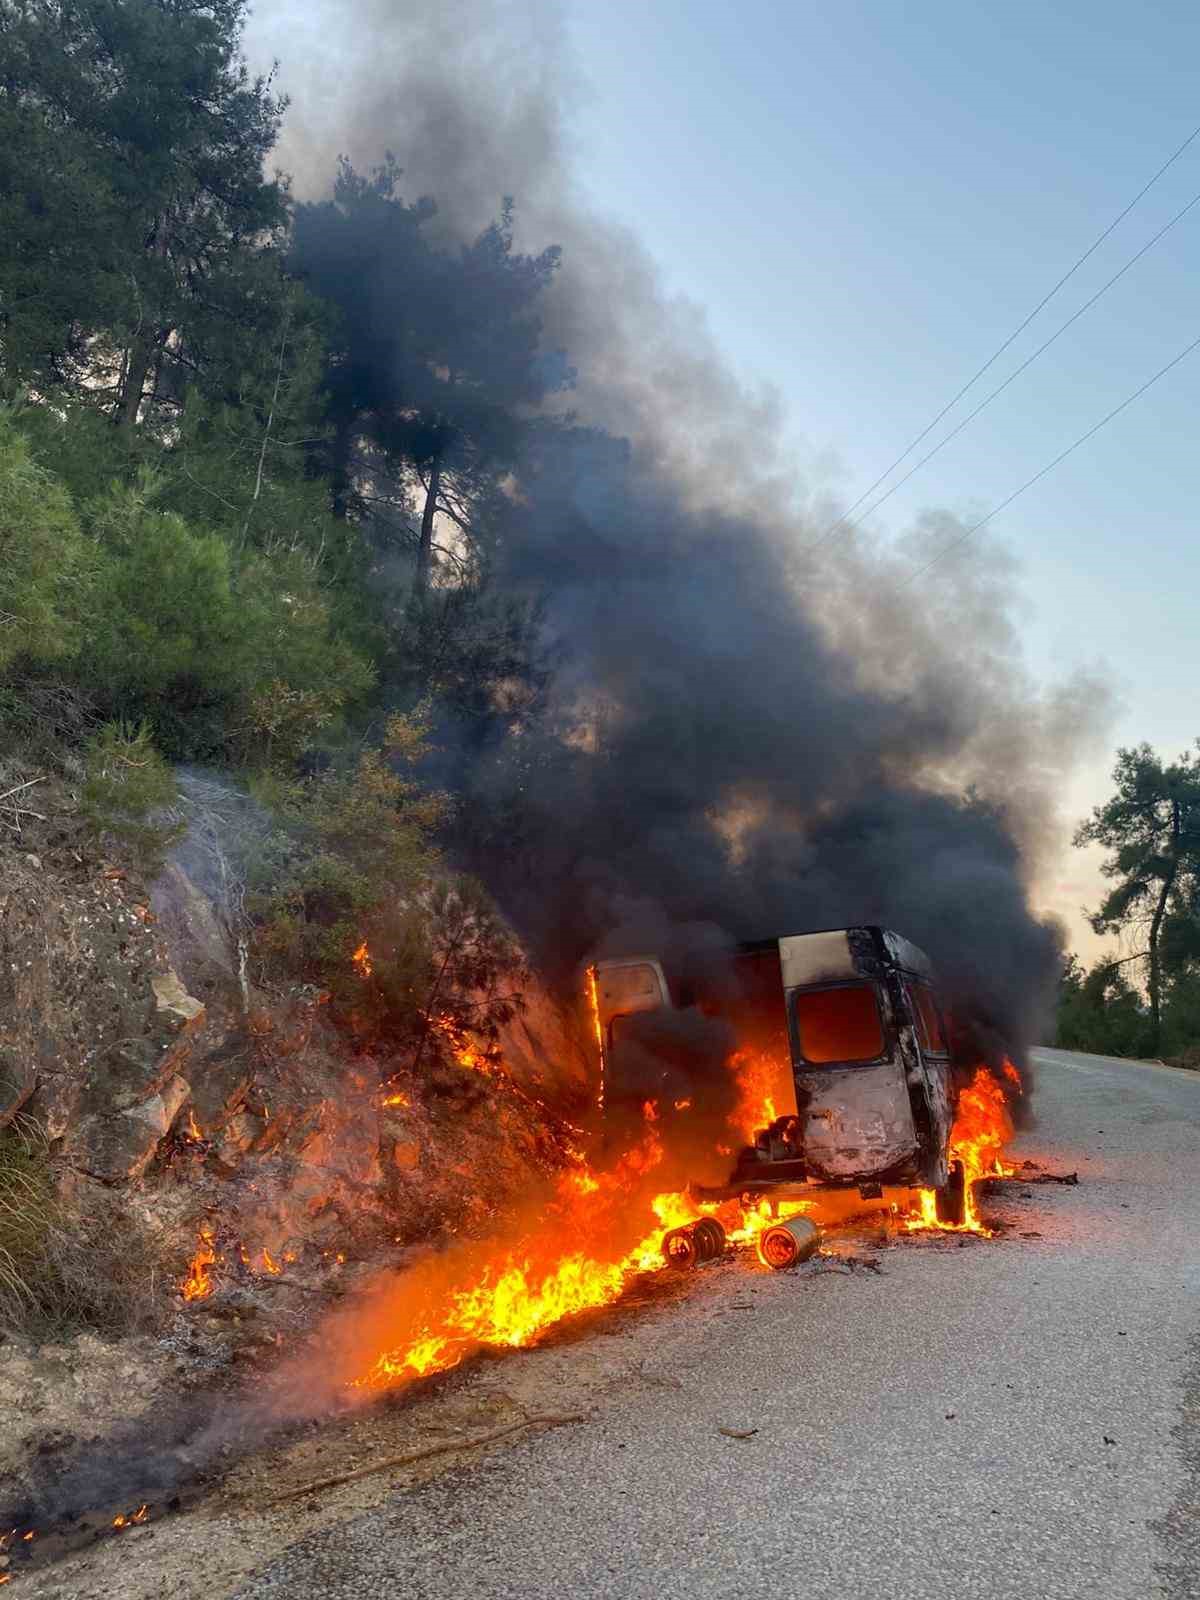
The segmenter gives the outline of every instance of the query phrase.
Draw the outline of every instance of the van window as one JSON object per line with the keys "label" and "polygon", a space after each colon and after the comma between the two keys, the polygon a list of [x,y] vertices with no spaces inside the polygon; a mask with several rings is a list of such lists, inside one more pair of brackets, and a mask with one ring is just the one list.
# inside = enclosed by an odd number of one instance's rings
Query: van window
{"label": "van window", "polygon": [[868,984],[854,984],[819,990],[800,991],[794,1000],[794,1012],[801,1053],[806,1061],[813,1064],[869,1062],[884,1054],[885,1045],[882,1024],[874,988]]}
{"label": "van window", "polygon": [[931,988],[925,984],[906,981],[905,987],[915,1020],[922,1049],[927,1054],[944,1056],[949,1054],[940,1015]]}

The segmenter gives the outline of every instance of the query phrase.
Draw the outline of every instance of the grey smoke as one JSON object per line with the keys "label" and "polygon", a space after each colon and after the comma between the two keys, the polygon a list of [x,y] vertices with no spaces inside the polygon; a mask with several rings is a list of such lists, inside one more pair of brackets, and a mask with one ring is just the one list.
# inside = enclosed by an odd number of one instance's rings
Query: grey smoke
{"label": "grey smoke", "polygon": [[504,546],[503,579],[548,597],[549,627],[568,643],[551,736],[477,766],[475,792],[517,821],[480,864],[506,905],[563,978],[593,948],[634,948],[666,925],[707,920],[737,938],[872,921],[896,926],[930,950],[981,1047],[1021,1053],[1040,1028],[1055,974],[1060,934],[1029,912],[1029,882],[1058,839],[1054,795],[1106,709],[1102,687],[1082,681],[1038,692],[1019,662],[1011,563],[991,539],[910,590],[902,578],[962,526],[949,512],[931,512],[892,545],[847,529],[810,555],[838,509],[784,454],[776,399],[742,388],[714,346],[699,310],[670,300],[638,240],[580,200],[570,161],[572,105],[586,87],[566,56],[561,15],[544,1],[447,0],[421,5],[351,0],[300,6],[269,0],[247,39],[254,52],[282,56],[281,84],[295,96],[279,158],[303,197],[324,194],[341,150],[363,168],[392,149],[406,172],[407,198],[432,193],[446,237],[471,237],[514,195],[522,249],[561,244],[564,264],[548,305],[547,345],[565,348],[580,377],[568,403],[592,433],[531,456],[529,506]]}

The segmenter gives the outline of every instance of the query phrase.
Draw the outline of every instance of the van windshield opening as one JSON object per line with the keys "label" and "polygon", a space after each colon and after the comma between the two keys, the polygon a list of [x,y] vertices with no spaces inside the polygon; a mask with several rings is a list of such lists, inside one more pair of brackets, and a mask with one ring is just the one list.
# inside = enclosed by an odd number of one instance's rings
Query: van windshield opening
{"label": "van windshield opening", "polygon": [[795,997],[794,1012],[801,1052],[806,1062],[817,1065],[833,1063],[862,1063],[874,1061],[884,1054],[885,1046],[882,1023],[874,989],[870,984],[852,984],[821,990],[802,991]]}

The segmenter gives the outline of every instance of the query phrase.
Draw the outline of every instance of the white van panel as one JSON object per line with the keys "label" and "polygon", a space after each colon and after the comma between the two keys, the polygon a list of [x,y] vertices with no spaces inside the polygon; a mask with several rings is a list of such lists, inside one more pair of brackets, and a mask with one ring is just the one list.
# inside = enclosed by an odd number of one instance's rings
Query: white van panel
{"label": "white van panel", "polygon": [[827,980],[834,981],[859,976],[845,929],[780,938],[779,945],[784,990]]}

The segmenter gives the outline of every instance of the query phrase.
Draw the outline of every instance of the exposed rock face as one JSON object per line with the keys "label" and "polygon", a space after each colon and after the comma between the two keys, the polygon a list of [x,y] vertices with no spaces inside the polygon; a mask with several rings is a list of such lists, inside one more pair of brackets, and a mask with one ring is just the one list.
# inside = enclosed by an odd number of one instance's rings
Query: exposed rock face
{"label": "exposed rock face", "polygon": [[[545,1166],[557,1164],[572,1133],[550,1107],[582,1095],[586,1074],[581,1044],[548,995],[532,987],[524,1008],[501,1032],[503,1071],[480,1071],[429,1056],[414,1080],[407,1063],[356,1057],[329,1023],[320,995],[262,996],[248,987],[215,823],[198,843],[191,833],[149,889],[129,870],[105,861],[78,830],[67,795],[30,850],[0,850],[0,1116],[22,1087],[37,1079],[28,1107],[47,1133],[64,1192],[102,1188],[179,1241],[181,1267],[201,1225],[213,1230],[220,1287],[200,1305],[232,1316],[230,1297],[269,1286],[271,1306],[285,1304],[291,1282],[302,1305],[306,1278],[339,1271],[344,1260],[451,1230],[486,1226]],[[380,1086],[397,1076],[403,1092],[387,1095]]]}
{"label": "exposed rock face", "polygon": [[17,854],[0,858],[0,1098],[5,1104],[32,1079],[38,1084],[30,1108],[68,1159],[116,1178],[141,1173],[188,1094],[188,1086],[170,1087],[189,1055],[191,1038],[203,1024],[204,1008],[191,998],[170,966],[144,901],[120,869],[80,859],[66,878]]}
{"label": "exposed rock face", "polygon": [[105,1182],[120,1182],[141,1177],[158,1151],[160,1143],[170,1131],[176,1116],[189,1099],[191,1091],[188,1082],[176,1074],[169,1078],[162,1091],[148,1096],[126,1108],[99,1112],[82,1118],[71,1128],[66,1144],[66,1158],[73,1167],[89,1176]]}

